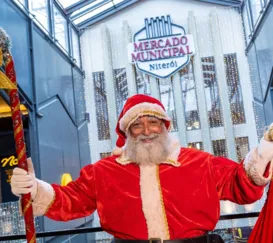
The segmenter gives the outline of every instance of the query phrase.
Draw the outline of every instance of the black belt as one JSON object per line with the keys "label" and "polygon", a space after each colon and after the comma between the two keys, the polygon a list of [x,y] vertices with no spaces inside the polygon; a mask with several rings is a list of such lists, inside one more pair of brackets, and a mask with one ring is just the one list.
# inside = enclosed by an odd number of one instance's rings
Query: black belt
{"label": "black belt", "polygon": [[218,235],[216,234],[207,234],[198,237],[181,239],[171,240],[163,240],[163,242],[158,238],[151,238],[148,240],[135,240],[119,239],[115,238],[114,241],[116,243],[224,243],[223,239]]}

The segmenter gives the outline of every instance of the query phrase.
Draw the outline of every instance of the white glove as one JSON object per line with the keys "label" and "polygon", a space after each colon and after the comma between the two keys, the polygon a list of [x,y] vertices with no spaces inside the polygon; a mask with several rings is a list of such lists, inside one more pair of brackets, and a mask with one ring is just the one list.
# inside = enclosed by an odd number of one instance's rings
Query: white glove
{"label": "white glove", "polygon": [[33,166],[31,158],[27,159],[28,168],[28,172],[27,173],[24,169],[18,168],[18,167],[13,170],[13,174],[11,180],[11,189],[13,194],[19,197],[23,194],[31,193],[31,196],[33,200],[36,196],[37,192],[37,183]]}
{"label": "white glove", "polygon": [[273,142],[269,141],[266,141],[263,137],[260,141],[259,145],[258,146],[258,155],[267,162],[271,161],[273,158]]}

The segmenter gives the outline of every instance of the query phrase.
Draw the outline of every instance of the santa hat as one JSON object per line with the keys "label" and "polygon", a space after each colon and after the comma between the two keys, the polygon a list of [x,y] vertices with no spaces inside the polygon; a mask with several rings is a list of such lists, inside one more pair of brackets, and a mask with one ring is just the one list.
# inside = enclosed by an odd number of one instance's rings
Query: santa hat
{"label": "santa hat", "polygon": [[128,98],[118,119],[118,122],[116,128],[116,132],[118,136],[116,143],[116,148],[111,152],[115,155],[119,155],[123,152],[122,147],[125,145],[127,136],[126,135],[131,124],[135,121],[142,116],[152,116],[156,117],[165,121],[165,125],[168,131],[170,127],[170,119],[167,114],[163,105],[160,101],[148,95],[138,94]]}

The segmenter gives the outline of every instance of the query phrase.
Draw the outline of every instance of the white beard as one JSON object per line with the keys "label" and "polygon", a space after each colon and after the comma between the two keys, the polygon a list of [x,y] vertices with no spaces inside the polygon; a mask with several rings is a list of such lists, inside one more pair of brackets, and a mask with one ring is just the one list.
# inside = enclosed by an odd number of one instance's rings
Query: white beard
{"label": "white beard", "polygon": [[[147,136],[143,135],[139,135],[136,139],[129,134],[127,136],[127,143],[125,149],[125,155],[131,160],[138,164],[159,164],[167,160],[169,153],[170,155],[169,146],[173,138],[169,134],[165,127],[161,134],[153,133]],[[145,139],[154,139],[149,143],[144,143],[142,140]]]}

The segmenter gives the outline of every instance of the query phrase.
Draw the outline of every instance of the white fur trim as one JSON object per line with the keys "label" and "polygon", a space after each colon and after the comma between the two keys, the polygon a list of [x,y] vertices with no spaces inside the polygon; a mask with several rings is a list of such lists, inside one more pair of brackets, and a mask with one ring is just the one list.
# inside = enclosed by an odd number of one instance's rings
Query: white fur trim
{"label": "white fur trim", "polygon": [[161,196],[160,185],[157,179],[157,165],[140,165],[140,185],[142,204],[142,209],[146,220],[148,231],[148,238],[155,238],[168,239],[169,232],[166,232],[166,228],[164,222],[164,214],[163,209],[161,203]]}
{"label": "white fur trim", "polygon": [[160,105],[156,104],[148,103],[149,102],[145,102],[138,104],[129,109],[120,120],[120,129],[124,132],[126,133],[131,124],[139,117],[141,116],[148,115],[154,116],[160,119],[164,119],[165,120],[170,121],[170,119],[167,114]]}
{"label": "white fur trim", "polygon": [[272,162],[271,164],[269,172],[269,176],[267,178],[263,176],[264,173],[269,162],[270,161],[268,161],[260,156],[259,156],[257,148],[254,148],[248,153],[243,163],[244,163],[244,167],[248,176],[256,185],[261,186],[265,185],[269,182],[270,182],[272,175]]}
{"label": "white fur trim", "polygon": [[169,151],[172,151],[170,155],[169,153],[167,160],[161,163],[167,164],[170,164],[176,167],[179,167],[181,165],[178,161],[178,157],[180,153],[181,147],[180,143],[177,138],[173,138],[171,141],[170,145],[169,146]]}
{"label": "white fur trim", "polygon": [[112,151],[112,154],[115,155],[121,155],[123,153],[123,149],[119,147],[115,147]]}
{"label": "white fur trim", "polygon": [[37,194],[32,203],[33,211],[34,216],[41,216],[45,214],[51,205],[54,201],[55,197],[55,192],[52,186],[48,183],[44,181],[36,179],[37,181],[38,187]]}

